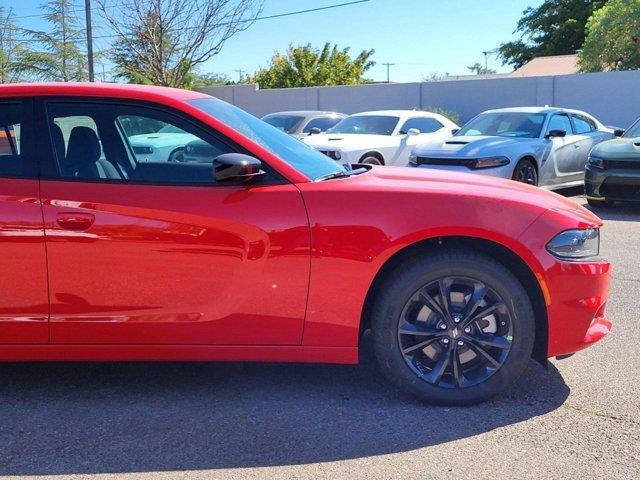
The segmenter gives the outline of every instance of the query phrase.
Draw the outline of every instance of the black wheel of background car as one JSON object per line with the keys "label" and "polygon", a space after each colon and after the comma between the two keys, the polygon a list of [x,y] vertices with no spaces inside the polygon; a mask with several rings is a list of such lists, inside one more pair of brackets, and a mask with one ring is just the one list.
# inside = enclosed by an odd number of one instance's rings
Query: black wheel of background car
{"label": "black wheel of background car", "polygon": [[471,252],[455,249],[434,254],[415,257],[396,268],[383,284],[372,312],[372,324],[376,354],[381,370],[390,381],[430,403],[452,405],[472,404],[488,399],[516,381],[526,366],[531,356],[535,331],[533,308],[526,292],[515,276],[501,264],[489,257]]}
{"label": "black wheel of background car", "polygon": [[170,162],[183,162],[184,160],[184,152],[182,148],[178,148],[171,152],[171,153],[168,160]]}
{"label": "black wheel of background car", "polygon": [[371,154],[367,154],[362,158],[361,158],[359,163],[373,165],[383,165],[384,163],[382,159],[375,155]]}
{"label": "black wheel of background car", "polygon": [[594,208],[607,208],[613,206],[613,202],[608,200],[603,200],[589,199],[588,197],[587,201],[589,206],[593,207]]}
{"label": "black wheel of background car", "polygon": [[523,183],[535,186],[539,185],[538,184],[538,175],[534,163],[530,160],[524,159],[519,161],[514,170],[512,177],[513,180]]}

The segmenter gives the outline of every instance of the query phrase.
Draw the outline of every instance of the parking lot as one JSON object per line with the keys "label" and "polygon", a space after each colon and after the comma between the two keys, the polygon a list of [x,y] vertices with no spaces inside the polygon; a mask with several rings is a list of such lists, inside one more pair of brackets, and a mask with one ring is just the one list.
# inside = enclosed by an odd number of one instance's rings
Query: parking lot
{"label": "parking lot", "polygon": [[[598,212],[607,222],[602,241],[602,254],[612,261],[615,269],[608,312],[615,325],[612,334],[600,344],[563,361],[552,360],[547,371],[533,362],[517,386],[495,401],[469,408],[441,408],[426,406],[392,390],[379,377],[367,353],[361,366],[230,364],[7,364],[0,366],[0,474],[8,476],[64,475],[79,478],[192,478],[466,478],[638,478],[640,471],[640,334],[638,327],[640,211],[638,207],[618,207]],[[579,195],[573,199],[585,203]]]}

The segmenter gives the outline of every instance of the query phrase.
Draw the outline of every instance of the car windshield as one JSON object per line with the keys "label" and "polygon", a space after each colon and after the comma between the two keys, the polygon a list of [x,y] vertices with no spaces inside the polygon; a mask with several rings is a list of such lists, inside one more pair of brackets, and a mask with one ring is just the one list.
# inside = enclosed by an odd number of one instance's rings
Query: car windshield
{"label": "car windshield", "polygon": [[288,133],[294,133],[304,118],[303,116],[292,115],[288,115],[272,114],[273,115],[268,115],[262,118],[262,120],[282,131]]}
{"label": "car windshield", "polygon": [[188,103],[221,122],[225,124],[259,144],[302,173],[312,180],[333,174],[348,171],[345,167],[321,153],[263,121],[236,107],[213,97],[190,100]]}
{"label": "car windshield", "polygon": [[329,133],[350,134],[361,134],[388,135],[392,134],[399,120],[399,117],[378,115],[357,115],[348,117],[344,119],[328,130]]}
{"label": "car windshield", "polygon": [[545,114],[537,113],[501,112],[480,114],[463,126],[456,136],[493,136],[523,138],[538,138],[540,135],[545,118]]}
{"label": "car windshield", "polygon": [[186,133],[185,131],[173,125],[169,124],[167,124],[158,130],[158,133],[178,133],[183,134],[181,133]]}
{"label": "car windshield", "polygon": [[636,137],[640,137],[640,119],[639,119],[625,132],[624,137],[634,138]]}

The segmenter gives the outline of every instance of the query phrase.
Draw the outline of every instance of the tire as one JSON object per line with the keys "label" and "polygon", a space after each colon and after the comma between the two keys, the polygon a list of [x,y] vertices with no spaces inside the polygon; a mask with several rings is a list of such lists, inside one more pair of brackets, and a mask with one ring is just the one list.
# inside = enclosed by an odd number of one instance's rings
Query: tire
{"label": "tire", "polygon": [[[535,334],[535,320],[531,302],[523,287],[514,275],[501,264],[487,256],[460,249],[452,249],[436,253],[411,258],[397,267],[384,282],[372,311],[372,328],[375,355],[382,373],[391,383],[429,403],[441,405],[467,405],[482,402],[497,394],[514,383],[525,369],[531,357]],[[450,289],[449,299],[450,309],[449,326],[442,327],[440,316],[414,300],[422,292],[433,292],[434,284],[439,288],[441,283]],[[469,316],[456,325],[453,318],[463,311],[473,297],[474,288],[481,301],[472,313],[479,315],[494,307],[496,312],[464,325]],[[441,358],[451,359],[444,369],[439,367]],[[430,344],[422,348],[414,349],[426,338]],[[415,323],[406,322],[417,311]],[[434,341],[425,331],[439,335]],[[480,283],[487,287],[483,297]],[[491,327],[496,329],[495,334],[487,334]],[[483,349],[493,360],[480,354]],[[496,347],[486,346],[487,341],[494,343]],[[441,370],[440,379],[435,381]],[[411,353],[402,352],[413,349]]]}
{"label": "tire", "polygon": [[587,201],[588,205],[594,208],[607,208],[612,206],[614,202],[606,200],[601,200],[589,199],[588,197]]}
{"label": "tire", "polygon": [[371,154],[367,154],[362,158],[360,159],[359,163],[371,165],[384,165],[384,163],[382,159],[375,155]]}
{"label": "tire", "polygon": [[182,148],[178,148],[171,152],[170,156],[169,157],[168,162],[176,163],[180,163],[184,161],[184,152]]}
{"label": "tire", "polygon": [[539,185],[538,184],[538,175],[535,164],[531,160],[527,159],[522,159],[524,160],[520,160],[514,169],[512,176],[512,180],[523,183],[535,186]]}

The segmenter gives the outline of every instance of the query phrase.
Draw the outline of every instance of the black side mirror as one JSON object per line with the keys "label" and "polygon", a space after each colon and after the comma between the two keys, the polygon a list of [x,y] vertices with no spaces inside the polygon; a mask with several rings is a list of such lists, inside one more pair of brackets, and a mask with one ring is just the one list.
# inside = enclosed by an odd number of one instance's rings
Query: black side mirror
{"label": "black side mirror", "polygon": [[318,127],[314,127],[309,130],[309,135],[317,134],[321,133],[321,129]]}
{"label": "black side mirror", "polygon": [[452,135],[453,135],[457,134],[460,130],[460,128],[455,128],[451,130]]}
{"label": "black side mirror", "polygon": [[624,135],[625,131],[624,129],[614,129],[614,136],[617,137],[622,137]]}
{"label": "black side mirror", "polygon": [[551,130],[547,133],[546,138],[562,138],[566,136],[567,132],[564,130],[557,129],[559,130]]}
{"label": "black side mirror", "polygon": [[246,182],[265,173],[261,169],[261,161],[254,157],[248,155],[236,153],[229,153],[220,155],[213,160],[213,175],[216,182],[222,182],[235,181]]}

